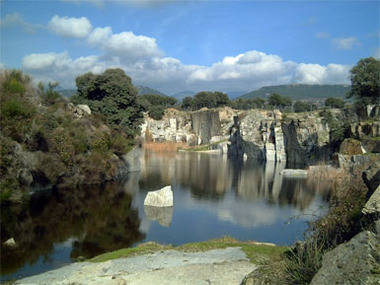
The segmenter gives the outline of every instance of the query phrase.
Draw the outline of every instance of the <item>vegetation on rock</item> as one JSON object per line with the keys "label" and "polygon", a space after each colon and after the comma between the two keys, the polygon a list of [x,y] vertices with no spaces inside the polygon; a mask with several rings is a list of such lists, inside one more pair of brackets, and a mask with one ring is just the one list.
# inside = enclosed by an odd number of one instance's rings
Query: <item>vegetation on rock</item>
{"label": "vegetation on rock", "polygon": [[[80,94],[87,94],[88,98],[100,99],[92,105],[99,113],[91,116],[85,115],[78,117],[75,113],[76,107],[63,98],[55,90],[57,83],[50,83],[46,89],[43,84],[39,84],[37,89],[32,86],[30,77],[17,70],[5,71],[0,76],[0,100],[1,116],[0,127],[1,155],[0,182],[1,186],[0,193],[1,202],[10,201],[21,201],[24,190],[30,187],[36,187],[60,184],[66,182],[75,183],[99,183],[112,178],[117,171],[120,162],[116,155],[121,155],[127,152],[133,144],[132,134],[136,134],[141,115],[132,107],[136,100],[133,87],[124,73],[120,71],[106,72],[102,87],[94,87],[94,81],[87,82],[85,78],[96,78],[96,76],[88,74],[78,80]],[[112,84],[112,75],[117,75],[118,82],[116,86]],[[108,97],[110,90],[116,90],[114,96]],[[126,107],[118,113],[117,106]],[[105,125],[104,120],[111,123],[111,127]],[[124,91],[130,96],[123,97]]]}

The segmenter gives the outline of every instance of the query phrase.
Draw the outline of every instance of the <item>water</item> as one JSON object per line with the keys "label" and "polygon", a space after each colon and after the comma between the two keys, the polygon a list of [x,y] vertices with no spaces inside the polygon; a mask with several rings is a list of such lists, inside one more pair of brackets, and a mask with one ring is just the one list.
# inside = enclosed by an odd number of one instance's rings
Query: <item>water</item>
{"label": "water", "polygon": [[[104,252],[132,246],[148,241],[177,245],[189,242],[196,242],[228,235],[241,240],[253,240],[288,245],[301,238],[307,227],[307,222],[326,208],[326,192],[317,191],[315,186],[303,179],[285,179],[279,173],[286,165],[272,163],[260,164],[253,162],[234,163],[219,155],[196,153],[160,154],[146,153],[142,159],[142,171],[130,174],[123,183],[110,183],[100,186],[89,186],[78,189],[63,189],[39,193],[33,196],[30,202],[24,205],[2,207],[1,212],[2,241],[7,237],[14,237],[19,246],[13,251],[2,248],[1,257],[1,280],[8,280],[36,274],[56,268],[74,261],[79,257],[89,258]],[[144,207],[143,203],[147,192],[158,189],[171,184],[174,194],[174,208],[164,209]]]}

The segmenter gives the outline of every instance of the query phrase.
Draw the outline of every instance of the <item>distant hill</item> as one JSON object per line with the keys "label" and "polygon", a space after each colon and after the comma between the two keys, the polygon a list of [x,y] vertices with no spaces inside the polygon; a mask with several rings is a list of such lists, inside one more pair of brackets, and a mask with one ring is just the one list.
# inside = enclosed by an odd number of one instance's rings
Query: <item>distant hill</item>
{"label": "distant hill", "polygon": [[155,94],[163,96],[169,96],[155,89],[149,88],[151,87],[143,86],[136,86],[136,87],[138,90],[138,95],[151,94]]}
{"label": "distant hill", "polygon": [[257,90],[250,92],[239,97],[240,98],[249,98],[260,97],[264,98],[274,93],[278,93],[278,94],[291,97],[294,100],[313,100],[326,98],[331,97],[338,97],[345,98],[346,94],[350,89],[350,85],[319,85],[297,84],[293,84],[289,85],[285,85],[271,86],[263,87]]}
{"label": "distant hill", "polygon": [[180,101],[184,98],[189,96],[193,96],[197,93],[193,91],[181,91],[183,92],[179,92],[171,95],[171,97],[173,97]]}
{"label": "distant hill", "polygon": [[240,96],[242,96],[247,92],[245,91],[227,91],[229,92],[224,92],[227,94],[230,99],[234,99]]}

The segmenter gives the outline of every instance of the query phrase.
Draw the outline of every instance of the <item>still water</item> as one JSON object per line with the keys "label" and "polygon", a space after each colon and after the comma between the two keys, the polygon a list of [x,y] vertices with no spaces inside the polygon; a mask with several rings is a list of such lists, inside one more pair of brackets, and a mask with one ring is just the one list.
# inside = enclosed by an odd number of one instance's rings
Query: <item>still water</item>
{"label": "still water", "polygon": [[[74,189],[62,189],[38,193],[32,196],[30,202],[23,205],[3,207],[1,211],[1,232],[2,242],[5,238],[14,237],[19,247],[12,251],[2,248],[1,257],[1,280],[16,279],[50,270],[72,262],[79,257],[89,258],[104,252],[132,246],[148,241],[177,245],[189,242],[196,242],[228,235],[238,239],[271,242],[282,245],[291,245],[296,239],[301,239],[307,227],[307,222],[327,208],[327,191],[322,191],[305,179],[289,179],[281,176],[280,171],[285,168],[285,164],[260,164],[251,161],[241,162],[233,162],[220,155],[197,153],[181,153],[165,154],[145,153],[142,158],[142,171],[130,174],[122,183],[110,183],[100,186],[90,186]],[[174,193],[174,207],[161,209],[144,207],[143,203],[147,192],[158,189],[170,184]]]}

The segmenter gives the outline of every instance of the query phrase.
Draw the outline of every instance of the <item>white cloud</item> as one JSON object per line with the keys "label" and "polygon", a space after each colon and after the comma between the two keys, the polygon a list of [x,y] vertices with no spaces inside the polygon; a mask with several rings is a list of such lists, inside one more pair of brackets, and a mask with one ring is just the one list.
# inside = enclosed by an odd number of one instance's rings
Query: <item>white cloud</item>
{"label": "white cloud", "polygon": [[137,35],[130,31],[117,34],[113,34],[111,27],[105,27],[103,28],[97,28],[92,31],[89,35],[87,40],[89,44],[95,47],[99,47],[104,50],[108,54],[113,56],[118,55],[121,59],[126,58],[129,60],[134,59],[145,57],[149,57],[158,56],[163,53],[158,49],[155,39],[150,37],[145,36]]}
{"label": "white cloud", "polygon": [[22,68],[27,72],[32,74],[35,80],[44,82],[55,81],[59,82],[61,86],[72,87],[76,76],[87,72],[100,73],[104,71],[108,67],[112,67],[112,63],[106,63],[101,61],[98,56],[92,56],[80,57],[74,60],[69,55],[66,51],[61,53],[49,53],[31,54],[24,57],[22,61]]}
{"label": "white cloud", "polygon": [[51,30],[55,33],[59,35],[69,37],[84,38],[88,36],[92,29],[92,26],[89,20],[85,17],[78,18],[60,17],[57,15],[53,16],[48,25]]}
{"label": "white cloud", "polygon": [[23,28],[26,32],[30,33],[34,33],[38,29],[44,28],[41,26],[43,25],[33,24],[29,23],[25,21],[19,13],[12,13],[10,14],[6,14],[4,18],[5,19],[0,19],[0,28],[15,27],[19,26],[19,27]]}
{"label": "white cloud", "polygon": [[354,37],[348,37],[346,38],[336,38],[332,39],[332,42],[333,44],[337,49],[350,50],[356,46],[360,46],[360,42]]}
{"label": "white cloud", "polygon": [[269,54],[259,51],[253,50],[233,56],[227,56],[220,61],[216,62],[209,66],[191,65],[185,65],[178,59],[166,56],[161,52],[154,38],[141,35],[135,35],[131,30],[114,34],[111,27],[105,27],[92,29],[91,23],[85,18],[71,18],[54,16],[51,22],[55,23],[54,29],[61,35],[69,35],[68,27],[82,27],[82,29],[70,30],[71,36],[86,36],[84,43],[104,53],[98,56],[85,56],[74,59],[66,52],[54,53],[31,54],[24,57],[22,63],[23,68],[37,79],[47,81],[58,81],[64,86],[73,88],[75,76],[88,72],[100,73],[107,68],[120,67],[132,78],[135,84],[146,85],[163,91],[169,94],[185,90],[194,90],[249,91],[263,86],[293,83],[309,83],[313,84],[334,83],[348,83],[349,66],[334,64],[323,65],[307,63],[299,63],[283,60],[279,55]]}

